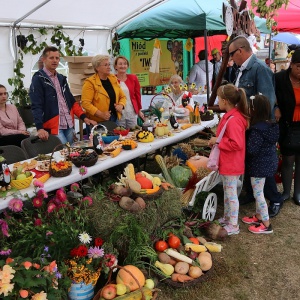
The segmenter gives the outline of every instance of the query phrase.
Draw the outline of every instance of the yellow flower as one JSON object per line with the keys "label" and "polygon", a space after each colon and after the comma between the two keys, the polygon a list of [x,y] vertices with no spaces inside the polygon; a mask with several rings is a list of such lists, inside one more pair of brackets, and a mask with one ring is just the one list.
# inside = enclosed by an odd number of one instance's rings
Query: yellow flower
{"label": "yellow flower", "polygon": [[5,297],[8,296],[9,293],[12,292],[12,291],[14,287],[14,283],[10,284],[11,283],[0,283],[0,294],[1,296],[2,292]]}
{"label": "yellow flower", "polygon": [[47,294],[43,291],[41,292],[36,294],[32,296],[31,300],[48,300],[47,298]]}

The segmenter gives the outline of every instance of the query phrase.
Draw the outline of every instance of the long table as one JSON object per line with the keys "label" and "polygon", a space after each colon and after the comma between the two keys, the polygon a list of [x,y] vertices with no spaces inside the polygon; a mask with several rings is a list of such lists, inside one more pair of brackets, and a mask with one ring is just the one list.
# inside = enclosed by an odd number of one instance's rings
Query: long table
{"label": "long table", "polygon": [[[203,122],[198,125],[193,125],[189,128],[180,132],[176,132],[173,136],[168,137],[164,139],[156,139],[150,143],[138,143],[138,147],[136,149],[128,151],[122,151],[117,157],[113,158],[109,157],[104,160],[98,160],[94,166],[88,167],[88,171],[86,175],[82,176],[79,173],[79,169],[74,166],[70,175],[63,177],[58,178],[52,177],[49,178],[44,185],[44,189],[48,192],[58,189],[58,188],[66,186],[111,168],[118,165],[149,153],[157,149],[176,143],[193,135],[202,130],[206,127],[213,127],[218,123],[218,119],[216,114],[214,120]],[[33,197],[35,195],[32,183],[31,186],[25,189],[20,190],[19,195],[14,195],[19,197],[23,200],[27,199],[25,195],[27,194],[29,197]],[[15,196],[11,195],[4,198],[0,199],[0,210],[4,209],[8,206],[9,200]],[[9,165],[10,169],[12,170],[12,165]]]}

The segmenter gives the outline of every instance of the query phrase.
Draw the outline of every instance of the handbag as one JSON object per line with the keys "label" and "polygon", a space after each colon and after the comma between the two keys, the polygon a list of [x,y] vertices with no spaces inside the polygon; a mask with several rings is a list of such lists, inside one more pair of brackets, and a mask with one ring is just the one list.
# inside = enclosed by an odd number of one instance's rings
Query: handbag
{"label": "handbag", "polygon": [[284,147],[294,151],[300,151],[300,126],[295,127],[291,126],[288,126],[288,130],[286,135],[284,139],[283,138],[283,143],[282,143]]}
{"label": "handbag", "polygon": [[217,139],[215,144],[213,146],[208,159],[207,166],[210,169],[214,171],[217,171],[219,168],[219,159],[220,153],[219,144],[224,134],[228,121],[234,116],[231,116],[227,121],[221,131]]}

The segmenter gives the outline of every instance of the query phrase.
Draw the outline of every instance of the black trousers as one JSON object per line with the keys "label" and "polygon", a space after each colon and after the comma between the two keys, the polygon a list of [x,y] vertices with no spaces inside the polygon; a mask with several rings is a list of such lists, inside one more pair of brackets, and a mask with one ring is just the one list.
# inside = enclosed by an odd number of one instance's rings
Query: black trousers
{"label": "black trousers", "polygon": [[24,139],[29,137],[29,135],[17,134],[14,135],[0,136],[0,146],[4,146],[13,145],[20,147],[21,145],[21,141]]}

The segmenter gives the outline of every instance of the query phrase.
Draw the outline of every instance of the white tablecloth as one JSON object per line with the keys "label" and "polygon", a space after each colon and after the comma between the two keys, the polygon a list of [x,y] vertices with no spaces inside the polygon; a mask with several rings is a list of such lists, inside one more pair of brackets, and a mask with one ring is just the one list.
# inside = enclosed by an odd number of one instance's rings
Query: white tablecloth
{"label": "white tablecloth", "polygon": [[[45,182],[44,189],[48,192],[58,189],[58,188],[66,186],[103,171],[146,154],[160,148],[179,142],[184,139],[193,135],[202,130],[206,127],[213,127],[218,123],[218,119],[216,115],[214,119],[210,121],[203,121],[198,125],[193,125],[189,128],[180,132],[176,132],[173,136],[168,137],[164,139],[156,139],[150,143],[138,143],[138,147],[136,149],[128,151],[122,151],[117,157],[113,158],[110,157],[103,161],[99,160],[94,166],[88,168],[87,174],[83,176],[79,175],[79,169],[73,165],[72,173],[68,176],[59,178],[51,177]],[[19,197],[26,201],[26,197],[23,196],[27,194],[30,198],[34,196],[34,189],[32,184],[28,188],[20,190]],[[14,196],[8,196],[8,197],[0,199],[0,211],[6,208],[10,199]],[[10,169],[12,170],[12,165],[9,165]]]}

